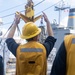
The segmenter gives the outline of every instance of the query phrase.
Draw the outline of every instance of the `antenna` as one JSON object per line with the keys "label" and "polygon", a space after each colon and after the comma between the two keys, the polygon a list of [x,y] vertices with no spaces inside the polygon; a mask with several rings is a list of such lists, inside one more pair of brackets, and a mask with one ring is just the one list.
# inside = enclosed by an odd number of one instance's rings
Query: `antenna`
{"label": "antenna", "polygon": [[66,9],[69,9],[71,7],[67,5],[67,7],[65,4],[63,0],[61,0],[61,3],[59,3],[59,6],[55,6],[55,11],[59,11],[59,16],[58,23],[60,26],[60,22],[61,12],[62,11]]}

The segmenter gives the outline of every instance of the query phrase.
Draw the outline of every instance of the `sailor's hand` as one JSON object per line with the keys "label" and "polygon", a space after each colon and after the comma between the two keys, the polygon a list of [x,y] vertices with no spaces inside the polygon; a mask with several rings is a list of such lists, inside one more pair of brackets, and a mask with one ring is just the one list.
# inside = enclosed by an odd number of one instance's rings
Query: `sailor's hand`
{"label": "sailor's hand", "polygon": [[14,24],[17,25],[20,23],[20,14],[15,13]]}
{"label": "sailor's hand", "polygon": [[47,15],[43,12],[42,11],[45,22],[49,22],[48,21]]}

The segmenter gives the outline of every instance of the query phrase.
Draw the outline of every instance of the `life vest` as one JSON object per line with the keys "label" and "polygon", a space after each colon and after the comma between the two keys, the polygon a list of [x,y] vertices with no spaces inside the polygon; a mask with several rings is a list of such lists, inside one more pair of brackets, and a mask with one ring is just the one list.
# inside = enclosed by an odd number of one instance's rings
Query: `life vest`
{"label": "life vest", "polygon": [[67,70],[66,75],[75,75],[75,36],[71,34],[72,35],[69,35],[65,36],[64,41],[67,54],[66,61],[66,72]]}
{"label": "life vest", "polygon": [[41,44],[37,42],[28,42],[27,44],[21,45],[18,47],[17,52],[17,56],[16,60],[17,58],[16,65],[16,75],[46,75],[47,69],[47,62],[46,55],[46,51],[45,47]]}

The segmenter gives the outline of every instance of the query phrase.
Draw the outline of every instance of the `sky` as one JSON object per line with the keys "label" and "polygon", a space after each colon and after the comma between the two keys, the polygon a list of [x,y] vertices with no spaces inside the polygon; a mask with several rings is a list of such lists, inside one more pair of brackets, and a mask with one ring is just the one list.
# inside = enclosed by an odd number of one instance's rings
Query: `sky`
{"label": "sky", "polygon": [[[23,11],[23,12],[20,12],[24,14],[25,10],[24,12],[25,9],[24,7],[27,2],[27,0],[0,0],[0,21],[4,23],[0,25],[0,28],[3,32],[4,35],[5,31],[9,30],[8,29],[11,25],[13,21],[15,13],[14,15],[14,13],[17,11],[20,11],[18,12]],[[55,18],[58,24],[59,18],[59,12],[57,11],[55,11],[55,6],[59,6],[59,4],[57,4],[56,3],[60,1],[64,1],[65,6],[66,5],[70,5],[71,9],[73,7],[75,7],[74,2],[75,4],[75,1],[73,0],[33,0],[34,4],[35,5],[40,2],[43,1],[43,2],[34,7],[35,17],[42,14],[42,11],[44,11],[48,17],[50,21],[50,22],[54,22],[53,21]],[[60,20],[62,25],[63,24],[67,24],[67,18],[69,11],[67,10],[63,11],[61,11]],[[20,30],[22,30],[23,25],[25,24],[23,20],[22,19],[19,25]],[[39,26],[40,24],[40,20],[42,19],[40,19],[35,23]],[[48,9],[46,8],[51,7]],[[55,3],[56,5],[54,5]],[[45,23],[44,24],[45,26]]]}

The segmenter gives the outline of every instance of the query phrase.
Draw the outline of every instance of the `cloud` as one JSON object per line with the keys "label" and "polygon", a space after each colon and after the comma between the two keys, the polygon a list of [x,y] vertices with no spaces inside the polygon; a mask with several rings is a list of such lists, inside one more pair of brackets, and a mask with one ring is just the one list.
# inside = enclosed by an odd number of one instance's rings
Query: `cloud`
{"label": "cloud", "polygon": [[26,1],[28,0],[14,0],[12,1],[18,5],[24,3],[28,2]]}
{"label": "cloud", "polygon": [[33,0],[31,1],[36,2],[42,1],[44,0]]}
{"label": "cloud", "polygon": [[68,3],[67,4],[71,6],[72,7],[70,8],[75,7],[75,0],[66,0],[64,1]]}
{"label": "cloud", "polygon": [[0,18],[0,25],[3,23],[2,18]]}
{"label": "cloud", "polygon": [[68,22],[67,24],[68,20],[68,16],[63,19],[62,20],[60,23],[61,26],[66,27],[67,27]]}
{"label": "cloud", "polygon": [[7,30],[4,28],[0,27],[0,32],[2,32],[2,36],[1,34],[0,37],[4,37],[5,34]]}
{"label": "cloud", "polygon": [[70,6],[71,4],[71,7],[75,7],[75,0],[69,0],[68,2]]}
{"label": "cloud", "polygon": [[3,0],[0,0],[0,6],[4,5],[3,4]]}

